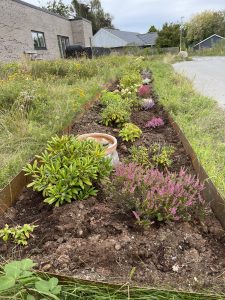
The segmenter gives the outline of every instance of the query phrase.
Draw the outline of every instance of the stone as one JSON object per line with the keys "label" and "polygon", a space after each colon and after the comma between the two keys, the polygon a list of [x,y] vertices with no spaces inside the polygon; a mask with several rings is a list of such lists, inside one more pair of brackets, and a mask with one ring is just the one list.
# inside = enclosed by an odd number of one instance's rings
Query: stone
{"label": "stone", "polygon": [[115,246],[115,250],[119,251],[121,249],[121,245],[120,244],[116,244]]}
{"label": "stone", "polygon": [[45,273],[46,272],[50,270],[52,266],[51,264],[47,264],[43,266],[42,269]]}

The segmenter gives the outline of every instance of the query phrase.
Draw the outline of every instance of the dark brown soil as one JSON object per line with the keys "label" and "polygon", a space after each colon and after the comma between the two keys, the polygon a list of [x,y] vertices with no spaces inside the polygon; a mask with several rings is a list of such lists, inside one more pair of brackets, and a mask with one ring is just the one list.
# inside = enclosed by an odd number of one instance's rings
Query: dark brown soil
{"label": "dark brown soil", "polygon": [[[15,206],[9,209],[0,220],[0,228],[7,223],[11,225],[29,223],[34,223],[38,225],[34,232],[33,236],[26,247],[16,246],[10,243],[6,244],[0,241],[0,256],[3,260],[30,257],[38,264],[38,269],[85,279],[122,283],[126,282],[133,267],[137,268],[132,279],[134,284],[149,286],[172,287],[189,290],[211,289],[217,287],[218,290],[224,290],[225,248],[225,234],[220,225],[210,210],[207,211],[204,222],[185,222],[154,224],[144,229],[137,227],[132,216],[123,215],[117,210],[116,204],[108,202],[101,191],[97,198],[91,198],[82,202],[74,202],[58,208],[53,208],[43,203],[43,199],[41,195],[30,190],[25,189]],[[149,146],[154,142],[160,142],[172,145],[176,148],[173,165],[170,171],[178,171],[182,165],[187,168],[190,172],[194,172],[189,158],[186,154],[176,134],[169,123],[166,114],[158,104],[152,111],[133,111],[132,121],[143,129],[143,136],[133,144]],[[103,132],[112,134],[118,138],[118,151],[121,161],[129,154],[128,150],[131,144],[122,142],[118,135],[118,129],[107,127],[100,124],[100,105],[97,103],[76,122],[73,127],[73,134],[93,132]],[[158,129],[147,129],[143,126],[153,116],[162,116],[166,125]]]}

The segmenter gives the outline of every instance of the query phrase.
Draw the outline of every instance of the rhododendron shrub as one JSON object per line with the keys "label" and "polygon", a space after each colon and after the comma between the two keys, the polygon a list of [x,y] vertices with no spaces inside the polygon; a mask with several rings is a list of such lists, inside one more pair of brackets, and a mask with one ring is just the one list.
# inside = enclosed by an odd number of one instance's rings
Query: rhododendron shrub
{"label": "rhododendron shrub", "polygon": [[162,118],[158,117],[159,118],[155,117],[153,118],[149,121],[146,123],[145,127],[148,128],[155,128],[159,127],[164,126],[164,122]]}
{"label": "rhododendron shrub", "polygon": [[143,85],[139,87],[138,92],[138,96],[142,98],[146,98],[150,96],[151,92],[151,89],[149,85]]}
{"label": "rhododendron shrub", "polygon": [[162,221],[168,220],[173,221],[184,221],[189,220],[194,217],[198,218],[203,211],[205,203],[201,195],[201,193],[204,187],[195,176],[189,174],[182,168],[179,173],[169,173],[165,174],[156,169],[148,169],[133,163],[128,164],[121,164],[117,166],[115,174],[116,175],[113,183],[119,194],[114,196],[118,199],[119,205],[123,210],[133,212],[134,216],[141,222],[145,223],[157,220]]}

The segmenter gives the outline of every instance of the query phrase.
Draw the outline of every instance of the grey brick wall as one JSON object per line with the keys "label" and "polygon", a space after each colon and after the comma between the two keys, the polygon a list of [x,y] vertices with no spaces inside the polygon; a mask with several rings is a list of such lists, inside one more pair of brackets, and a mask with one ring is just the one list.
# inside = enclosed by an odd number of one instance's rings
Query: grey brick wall
{"label": "grey brick wall", "polygon": [[[92,27],[89,21],[81,19],[70,21],[65,18],[46,12],[31,5],[27,5],[21,1],[17,0],[0,0],[0,61],[7,62],[21,59],[24,55],[24,51],[35,51],[40,54],[42,54],[44,59],[55,59],[60,58],[60,53],[58,43],[57,35],[68,36],[71,44],[76,44],[80,43],[84,46],[89,46],[89,35],[92,35]],[[32,30],[37,31],[44,32],[47,50],[34,50],[33,40],[31,32]]]}

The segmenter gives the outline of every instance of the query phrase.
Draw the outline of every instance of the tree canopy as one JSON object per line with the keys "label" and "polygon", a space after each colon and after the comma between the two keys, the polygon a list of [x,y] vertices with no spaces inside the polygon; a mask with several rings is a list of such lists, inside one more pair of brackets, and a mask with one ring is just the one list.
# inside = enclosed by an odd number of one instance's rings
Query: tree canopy
{"label": "tree canopy", "polygon": [[72,5],[73,5],[76,12],[76,16],[78,16],[86,18],[92,22],[93,33],[95,34],[100,28],[104,28],[105,27],[110,28],[114,28],[114,27],[112,23],[112,16],[108,13],[104,12],[104,10],[101,5],[101,1],[99,0],[93,0],[84,2],[80,0],[72,0]]}
{"label": "tree canopy", "polygon": [[152,32],[157,32],[158,31],[154,25],[150,26],[150,27],[148,31],[149,33]]}
{"label": "tree canopy", "polygon": [[48,1],[46,7],[43,7],[50,11],[56,13],[65,17],[69,17],[72,16],[72,7],[70,5],[66,5],[61,1],[63,0],[51,0],[53,1]]}
{"label": "tree canopy", "polygon": [[204,11],[193,16],[185,25],[187,33],[187,41],[189,45],[196,43],[214,34],[217,34],[222,36],[225,37],[225,11]]}
{"label": "tree canopy", "polygon": [[165,23],[162,28],[162,30],[158,31],[158,37],[156,42],[156,46],[160,48],[167,47],[179,47],[180,37],[180,24],[172,23]]}

